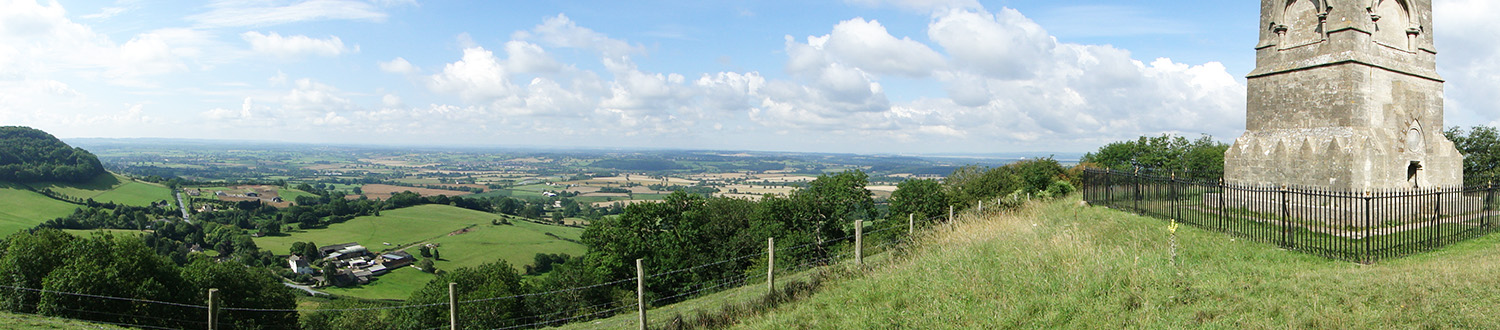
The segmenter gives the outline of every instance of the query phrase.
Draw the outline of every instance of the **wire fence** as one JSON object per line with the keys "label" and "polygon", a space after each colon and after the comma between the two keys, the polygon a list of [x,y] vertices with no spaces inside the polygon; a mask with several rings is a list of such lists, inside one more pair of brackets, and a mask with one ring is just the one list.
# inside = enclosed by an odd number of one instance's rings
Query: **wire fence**
{"label": "wire fence", "polygon": [[[148,329],[298,329],[307,325],[295,321],[308,315],[348,313],[357,318],[396,312],[431,313],[435,311],[450,322],[442,325],[385,325],[394,328],[427,329],[530,329],[593,321],[585,327],[627,328],[641,325],[637,319],[621,316],[641,307],[665,306],[738,288],[752,291],[751,284],[768,283],[766,291],[748,296],[753,297],[775,291],[775,277],[794,275],[841,262],[864,263],[863,257],[885,252],[911,241],[917,226],[946,222],[954,216],[950,213],[922,219],[888,220],[877,222],[856,222],[854,234],[791,246],[777,247],[772,241],[767,249],[706,263],[648,273],[601,283],[548,291],[493,297],[459,300],[454,296],[444,302],[337,308],[257,308],[250,302],[237,301],[225,305],[225,296],[215,298],[210,290],[208,303],[202,305],[158,300],[45,290],[20,286],[0,285],[0,289],[27,293],[17,301],[0,301],[9,310],[23,314],[37,314],[36,322],[53,323],[68,322],[69,317],[84,320],[81,326],[103,328],[107,325]],[[490,309],[494,304],[509,303],[523,304],[540,297],[586,292],[595,291],[616,294],[630,292],[642,299],[617,298],[604,302],[550,311],[541,314],[501,317]],[[651,281],[663,281],[675,276],[693,275],[699,272],[718,275],[706,277],[694,275],[697,281],[660,292],[656,290],[636,291]],[[103,303],[126,304],[127,308],[101,311],[64,303],[73,300],[81,300],[93,304]],[[253,322],[224,322],[226,314],[239,321],[289,316],[295,322],[266,325]],[[747,296],[726,295],[715,299],[719,304],[703,304],[698,311],[702,312],[733,299],[743,299]],[[715,272],[713,267],[730,267],[735,271]],[[500,326],[475,327],[479,324],[496,324]]]}
{"label": "wire fence", "polygon": [[1495,230],[1495,186],[1351,192],[1299,187],[1258,187],[1188,180],[1174,177],[1109,170],[1087,169],[1084,175],[1084,198],[1088,203],[1181,222],[1198,227],[1274,244],[1289,249],[1334,259],[1365,263],[1423,252],[1487,234]]}

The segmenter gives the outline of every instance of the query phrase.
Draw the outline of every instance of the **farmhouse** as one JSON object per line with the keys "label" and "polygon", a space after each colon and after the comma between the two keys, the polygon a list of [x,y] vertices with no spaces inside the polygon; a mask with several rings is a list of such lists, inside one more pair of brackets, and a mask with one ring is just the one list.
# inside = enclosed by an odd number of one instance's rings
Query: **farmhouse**
{"label": "farmhouse", "polygon": [[309,265],[307,261],[299,256],[294,255],[288,258],[289,267],[292,269],[294,273],[301,274],[313,274],[313,269]]}

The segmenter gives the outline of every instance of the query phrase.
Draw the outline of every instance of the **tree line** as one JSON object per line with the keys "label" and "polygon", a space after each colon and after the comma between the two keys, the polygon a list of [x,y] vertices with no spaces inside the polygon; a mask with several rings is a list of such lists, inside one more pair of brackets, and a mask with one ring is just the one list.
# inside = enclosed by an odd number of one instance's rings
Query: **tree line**
{"label": "tree line", "polygon": [[[1160,136],[1143,136],[1136,139],[1110,143],[1083,157],[1080,161],[1087,166],[1129,171],[1139,168],[1161,174],[1174,174],[1183,177],[1213,182],[1223,178],[1224,153],[1230,145],[1212,140],[1212,136],[1204,135],[1193,141],[1181,136],[1165,134]],[[1446,138],[1454,143],[1455,147],[1463,157],[1464,186],[1477,186],[1490,184],[1500,178],[1500,130],[1494,127],[1481,125],[1466,129],[1459,127],[1450,127],[1443,132]]]}

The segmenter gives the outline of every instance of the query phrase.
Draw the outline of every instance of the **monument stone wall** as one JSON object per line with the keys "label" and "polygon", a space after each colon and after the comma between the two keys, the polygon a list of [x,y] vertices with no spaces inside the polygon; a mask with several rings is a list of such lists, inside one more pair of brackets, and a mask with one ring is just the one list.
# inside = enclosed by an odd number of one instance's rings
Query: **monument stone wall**
{"label": "monument stone wall", "polygon": [[1395,190],[1461,186],[1463,157],[1443,134],[1443,80],[1436,72],[1436,52],[1432,44],[1431,0],[1263,0],[1256,69],[1248,75],[1246,131],[1225,154],[1225,181],[1232,184],[1260,186],[1294,186],[1345,191]]}

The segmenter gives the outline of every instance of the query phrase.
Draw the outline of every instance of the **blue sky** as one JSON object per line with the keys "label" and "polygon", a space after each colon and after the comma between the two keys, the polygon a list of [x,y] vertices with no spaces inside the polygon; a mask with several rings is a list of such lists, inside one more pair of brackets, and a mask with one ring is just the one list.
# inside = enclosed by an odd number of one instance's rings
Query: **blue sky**
{"label": "blue sky", "polygon": [[[342,0],[274,1],[225,0],[194,3],[136,0],[51,2],[0,0],[0,125],[30,125],[64,137],[146,137],[426,145],[729,149],[877,153],[1089,151],[1106,142],[1147,134],[1209,134],[1226,141],[1240,135],[1244,118],[1244,74],[1253,69],[1257,1],[1066,1],[874,0],[818,1],[480,1]],[[1500,8],[1484,0],[1435,0],[1440,71],[1448,80],[1448,126],[1495,124],[1500,71],[1500,25],[1480,15]]]}

